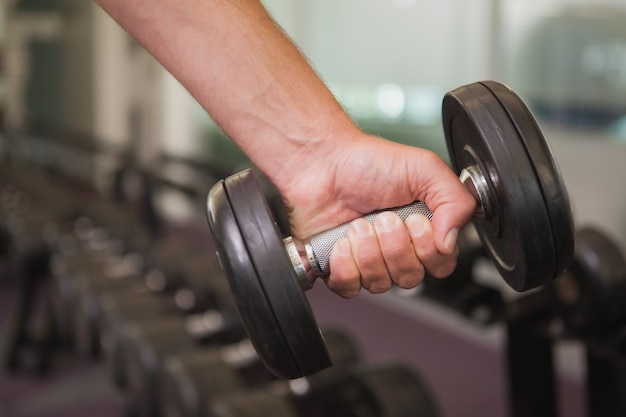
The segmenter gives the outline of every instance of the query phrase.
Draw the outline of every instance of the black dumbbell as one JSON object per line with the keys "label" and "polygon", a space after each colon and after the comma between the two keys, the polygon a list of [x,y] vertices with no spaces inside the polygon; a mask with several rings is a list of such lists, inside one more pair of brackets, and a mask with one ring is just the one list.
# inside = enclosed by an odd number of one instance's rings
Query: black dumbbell
{"label": "black dumbbell", "polygon": [[[417,372],[402,364],[385,364],[383,365],[365,365],[344,371],[317,374],[308,378],[295,380],[288,383],[281,381],[259,390],[239,393],[213,401],[209,400],[208,411],[199,417],[248,417],[269,416],[294,417],[438,417],[439,413],[436,403],[426,383]],[[176,417],[176,414],[166,414],[165,417]],[[325,378],[318,379],[318,375]]]}
{"label": "black dumbbell", "polygon": [[127,322],[136,321],[151,320],[160,317],[174,317],[182,313],[171,296],[167,297],[150,291],[138,292],[125,292],[105,293],[98,296],[101,307],[101,316],[98,322],[98,335],[105,365],[110,372],[114,384],[119,388],[125,388],[126,364],[124,344],[124,327]]}
{"label": "black dumbbell", "polygon": [[72,334],[76,351],[81,355],[94,358],[99,358],[101,353],[100,332],[100,323],[102,316],[102,305],[99,297],[104,294],[115,293],[129,293],[134,295],[138,298],[142,292],[146,291],[143,285],[141,266],[142,261],[137,254],[128,254],[93,267],[90,271],[84,271],[74,277],[75,292],[73,305],[69,307],[72,312]]}
{"label": "black dumbbell", "polygon": [[[78,351],[88,353],[97,358],[101,350],[102,332],[101,322],[108,321],[107,329],[116,328],[110,319],[136,320],[142,317],[155,317],[160,312],[168,312],[186,314],[200,313],[210,309],[220,311],[234,311],[235,307],[225,279],[218,268],[203,258],[200,262],[191,258],[187,260],[182,259],[180,286],[171,296],[161,296],[161,306],[154,310],[146,310],[152,303],[147,294],[141,295],[149,290],[144,287],[142,260],[135,262],[136,254],[123,256],[115,265],[115,270],[105,274],[95,272],[77,280],[77,305],[74,316],[74,333]],[[108,310],[103,312],[103,298],[108,299]],[[128,301],[128,293],[137,301],[142,298],[144,303]],[[113,317],[105,318],[106,313],[113,313]],[[103,265],[105,273],[110,265]],[[125,267],[125,263],[138,264]],[[121,303],[115,303],[118,298]],[[199,265],[201,268],[192,268]]]}
{"label": "black dumbbell", "polygon": [[[502,84],[487,81],[467,85],[446,94],[443,100],[443,125],[452,166],[476,200],[477,208],[474,223],[484,247],[505,281],[517,291],[523,291],[548,283],[561,274],[570,262],[573,250],[573,221],[568,197],[560,172],[549,147],[530,111],[516,94]],[[286,378],[294,378],[313,373],[331,365],[324,344],[303,291],[311,287],[316,278],[329,274],[328,261],[335,241],[346,234],[347,225],[343,225],[302,242],[282,235],[277,225],[277,215],[271,211],[254,172],[250,170],[232,176],[214,186],[209,194],[207,205],[208,221],[222,265],[227,273],[244,322],[253,343],[266,363],[276,374]],[[403,218],[413,213],[432,214],[425,204],[418,201],[403,207],[391,208]],[[377,212],[365,217],[372,222]]]}
{"label": "black dumbbell", "polygon": [[[240,391],[249,390],[275,380],[275,376],[268,371],[260,360],[248,339],[237,344],[215,348],[202,348],[180,355],[173,355],[166,359],[160,383],[161,396],[160,409],[170,410],[165,415],[184,417],[197,417],[206,413],[203,409],[209,399],[217,399]],[[362,359],[360,349],[355,340],[345,331],[335,328],[326,328],[321,331],[336,369],[355,365]]]}
{"label": "black dumbbell", "polygon": [[[126,288],[140,283],[139,278],[130,281],[125,278],[135,277],[142,264],[141,257],[135,254],[123,254],[124,248],[120,241],[109,236],[104,229],[95,227],[85,218],[77,220],[74,231],[65,235],[59,239],[60,243],[51,262],[51,284],[49,290],[51,313],[60,337],[70,344],[74,343],[79,352],[93,356],[97,356],[98,349],[88,336],[93,333],[91,324],[95,314],[93,306],[93,292],[98,289],[122,287]],[[74,331],[78,327],[79,331]]]}
{"label": "black dumbbell", "polygon": [[158,379],[161,374],[164,361],[167,357],[176,354],[180,355],[191,352],[200,346],[233,344],[245,339],[245,332],[235,312],[221,312],[213,310],[183,317],[164,317],[147,320],[127,322],[124,326],[124,337],[121,341],[125,363],[125,373],[123,377],[126,382],[125,391],[132,412],[136,412],[140,416],[153,416],[158,415]]}
{"label": "black dumbbell", "polygon": [[491,324],[503,318],[504,314],[504,301],[500,290],[480,282],[480,270],[481,263],[492,264],[483,247],[475,244],[460,246],[456,269],[452,274],[444,279],[437,278],[426,274],[422,285],[422,290],[419,295],[433,300],[454,310],[475,321],[486,325]]}
{"label": "black dumbbell", "polygon": [[574,257],[572,264],[565,274],[553,282],[550,287],[553,293],[555,313],[562,321],[567,331],[574,334],[597,333],[605,332],[626,324],[626,261],[623,250],[608,233],[598,228],[590,227],[577,229]]}
{"label": "black dumbbell", "polygon": [[[120,239],[103,228],[96,226],[91,219],[83,217],[76,222],[75,231],[77,243],[69,250],[61,253],[56,257],[51,292],[56,320],[60,329],[67,339],[72,340],[79,353],[98,358],[100,351],[99,323],[102,308],[99,297],[104,293],[142,292],[147,284],[149,290],[160,291],[172,290],[174,285],[180,285],[180,261],[183,254],[189,255],[188,245],[181,245],[180,250],[174,252],[177,256],[175,260],[168,258],[169,251],[175,249],[180,240],[175,239],[172,244],[154,243],[151,248],[146,246],[147,255],[136,252],[126,253],[127,245]],[[168,267],[167,260],[172,264],[176,263],[176,268]],[[163,258],[157,266],[159,256]]]}
{"label": "black dumbbell", "polygon": [[124,343],[124,327],[127,322],[151,320],[158,317],[200,314],[208,310],[222,311],[227,315],[234,315],[236,309],[232,295],[228,290],[226,281],[219,269],[209,267],[205,261],[196,259],[184,262],[181,271],[181,287],[172,294],[167,295],[146,291],[140,293],[118,292],[107,292],[99,295],[101,310],[99,335],[105,358],[111,369],[116,384],[122,388],[125,384],[123,371],[126,366]]}
{"label": "black dumbbell", "polygon": [[73,313],[72,308],[75,304],[77,297],[76,273],[84,268],[97,267],[102,263],[99,259],[93,257],[93,253],[86,253],[79,247],[74,236],[65,236],[60,250],[52,256],[50,269],[51,275],[51,284],[48,289],[50,304],[50,315],[55,324],[59,338],[68,345],[70,344],[73,336],[73,326],[72,319]]}
{"label": "black dumbbell", "polygon": [[[188,267],[180,260],[183,259],[195,258],[204,256],[197,249],[187,238],[169,237],[166,239],[159,239],[137,249],[136,250],[144,255],[146,265],[145,284],[151,290],[157,292],[162,292],[175,291],[181,287],[184,276],[182,269]],[[207,264],[213,263],[207,260]]]}

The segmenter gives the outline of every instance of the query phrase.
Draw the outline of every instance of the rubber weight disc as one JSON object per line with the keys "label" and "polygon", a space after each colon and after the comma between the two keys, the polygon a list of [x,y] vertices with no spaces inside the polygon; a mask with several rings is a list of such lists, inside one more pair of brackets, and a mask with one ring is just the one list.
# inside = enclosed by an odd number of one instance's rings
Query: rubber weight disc
{"label": "rubber weight disc", "polygon": [[368,365],[353,369],[345,379],[339,378],[338,383],[328,385],[333,391],[327,390],[326,401],[322,399],[314,402],[322,408],[320,415],[326,416],[343,417],[371,416],[382,417],[409,417],[413,416],[428,417],[440,417],[439,408],[428,384],[417,371],[401,363],[389,364]]}
{"label": "rubber weight disc", "polygon": [[622,249],[611,237],[601,230],[593,227],[586,227],[577,230],[574,257],[572,264],[564,274],[552,283],[551,287],[553,291],[555,313],[560,317],[567,331],[576,335],[598,332],[614,331],[626,322],[626,258]]}
{"label": "rubber weight disc", "polygon": [[492,213],[484,219],[475,218],[474,222],[485,249],[506,282],[516,291],[524,291],[548,283],[564,272],[572,258],[574,242],[572,217],[570,203],[559,169],[548,145],[533,116],[520,98],[506,86],[496,82],[486,81],[461,87],[445,95],[443,103],[443,124],[452,166],[458,174],[468,166],[478,166],[486,181]]}
{"label": "rubber weight disc", "polygon": [[266,365],[277,377],[292,379],[312,374],[331,365],[331,361],[307,299],[301,289],[289,258],[284,249],[283,238],[253,170],[246,170],[218,183],[211,189],[208,200],[208,220],[222,266],[226,272],[250,340]]}

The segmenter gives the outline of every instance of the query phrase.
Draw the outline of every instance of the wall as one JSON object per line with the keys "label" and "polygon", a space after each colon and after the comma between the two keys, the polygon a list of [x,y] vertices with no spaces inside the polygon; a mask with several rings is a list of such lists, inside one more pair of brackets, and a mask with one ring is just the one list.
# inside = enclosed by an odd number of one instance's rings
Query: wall
{"label": "wall", "polygon": [[61,105],[63,109],[62,124],[67,130],[88,134],[92,134],[95,121],[94,108],[94,86],[93,37],[92,29],[93,24],[92,7],[90,3],[78,0],[64,0],[64,7],[72,12],[63,14],[63,25],[61,33],[61,38],[63,53],[63,74],[62,78],[63,92],[63,101]]}

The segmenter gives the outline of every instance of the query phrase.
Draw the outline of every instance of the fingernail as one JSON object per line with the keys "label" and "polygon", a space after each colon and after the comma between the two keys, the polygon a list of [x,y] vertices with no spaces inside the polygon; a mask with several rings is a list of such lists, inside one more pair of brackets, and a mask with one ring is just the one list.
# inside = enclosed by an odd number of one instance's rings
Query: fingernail
{"label": "fingernail", "polygon": [[363,219],[357,219],[350,224],[350,228],[355,236],[360,239],[368,238],[371,234],[371,224],[367,220]]}
{"label": "fingernail", "polygon": [[413,215],[408,217],[405,223],[411,235],[411,237],[417,239],[423,236],[425,228],[424,223],[426,220],[416,215]]}
{"label": "fingernail", "polygon": [[446,253],[450,254],[454,251],[459,231],[457,228],[452,228],[447,234],[444,239],[444,248],[446,251]]}
{"label": "fingernail", "polygon": [[380,214],[376,219],[375,223],[375,227],[379,233],[386,233],[391,231],[397,228],[401,225],[401,221],[399,217],[392,213],[386,212]]}

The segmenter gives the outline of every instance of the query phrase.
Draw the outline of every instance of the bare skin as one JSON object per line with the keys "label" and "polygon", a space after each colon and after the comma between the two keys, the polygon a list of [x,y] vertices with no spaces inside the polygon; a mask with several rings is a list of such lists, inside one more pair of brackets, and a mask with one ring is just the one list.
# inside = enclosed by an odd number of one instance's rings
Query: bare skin
{"label": "bare skin", "polygon": [[421,283],[425,271],[440,277],[448,276],[456,266],[458,233],[469,220],[475,208],[475,202],[446,164],[430,151],[398,144],[366,134],[358,129],[297,48],[272,19],[258,0],[96,0],[108,13],[182,83],[218,124],[276,185],[287,204],[294,236],[302,239],[375,210],[407,204],[417,199],[425,201],[434,214],[431,222],[421,215],[411,216],[404,224],[396,214],[388,212],[378,217],[373,226],[362,219],[352,221],[348,237],[338,242],[330,256],[331,275],[326,279],[327,286],[342,297],[353,298],[364,288],[373,293],[385,292],[394,283],[403,288],[411,288]]}

